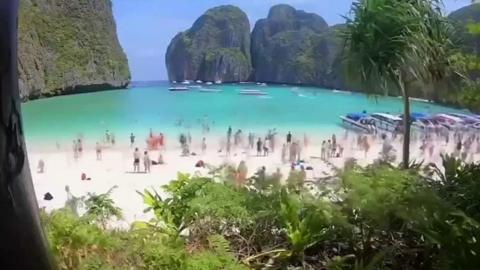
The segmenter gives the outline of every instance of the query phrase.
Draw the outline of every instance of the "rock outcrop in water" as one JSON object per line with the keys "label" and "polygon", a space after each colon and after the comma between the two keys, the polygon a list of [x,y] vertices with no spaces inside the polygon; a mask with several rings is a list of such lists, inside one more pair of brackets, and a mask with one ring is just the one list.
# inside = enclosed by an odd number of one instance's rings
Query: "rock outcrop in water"
{"label": "rock outcrop in water", "polygon": [[309,84],[325,84],[330,65],[333,59],[333,55],[328,37],[328,26],[323,18],[315,14],[297,10],[290,6],[286,5],[279,5],[272,7],[267,18],[259,20],[256,24],[252,33],[252,60],[254,71],[254,76],[255,81],[282,83]]}
{"label": "rock outcrop in water", "polygon": [[251,74],[250,41],[250,25],[246,14],[241,10],[234,6],[221,6],[209,10],[198,19],[189,30],[178,34],[171,42],[166,53],[166,63],[170,81],[176,81],[192,80],[234,82],[247,80]]}
{"label": "rock outcrop in water", "polygon": [[22,99],[31,99],[39,97],[116,88],[124,88],[130,83],[130,73],[126,56],[119,43],[116,33],[116,26],[112,12],[112,4],[110,0],[21,0],[19,32],[19,82]]}
{"label": "rock outcrop in water", "polygon": [[[344,24],[329,26],[321,16],[296,9],[288,5],[276,5],[271,8],[267,18],[258,20],[249,39],[249,23],[245,14],[238,8],[231,6],[222,6],[209,10],[193,24],[192,28],[177,35],[171,42],[166,55],[168,73],[170,81],[196,80],[209,81],[221,80],[227,82],[243,81],[248,79],[259,82],[281,83],[314,85],[334,89],[354,90],[359,88],[348,82],[343,61],[342,50],[344,43],[340,33],[345,26]],[[472,23],[480,23],[480,4],[473,4],[452,13],[449,17],[456,21],[460,40],[462,40],[463,51],[477,56],[480,51],[480,34],[470,34],[467,27]],[[431,98],[421,93],[413,94],[417,96]],[[480,77],[480,68],[476,78]]]}

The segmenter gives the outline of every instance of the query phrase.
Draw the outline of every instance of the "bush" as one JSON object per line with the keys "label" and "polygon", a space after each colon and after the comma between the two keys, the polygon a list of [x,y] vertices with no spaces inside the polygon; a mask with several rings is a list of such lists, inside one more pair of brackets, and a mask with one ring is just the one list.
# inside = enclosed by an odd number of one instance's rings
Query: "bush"
{"label": "bush", "polygon": [[228,182],[179,174],[178,178],[162,188],[167,194],[145,191],[142,195],[149,210],[154,212],[156,218],[148,223],[137,222],[127,231],[107,231],[89,215],[79,217],[66,210],[60,210],[43,216],[48,236],[62,269],[165,269],[174,270],[307,269],[480,269],[479,244],[480,233],[478,199],[478,165],[469,165],[445,157],[444,170],[436,168],[426,177],[418,170],[403,171],[388,165],[376,165],[365,168],[354,166],[339,175],[342,183],[340,189],[319,193],[312,193],[297,183],[292,187],[273,184],[259,186],[252,178],[248,187],[237,187]]}

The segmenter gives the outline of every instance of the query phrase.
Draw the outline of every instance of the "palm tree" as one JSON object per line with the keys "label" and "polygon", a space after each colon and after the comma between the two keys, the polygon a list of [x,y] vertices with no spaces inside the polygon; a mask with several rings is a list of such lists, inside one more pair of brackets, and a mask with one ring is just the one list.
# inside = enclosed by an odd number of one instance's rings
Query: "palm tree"
{"label": "palm tree", "polygon": [[351,5],[351,17],[347,18],[346,28],[343,32],[345,40],[344,56],[346,63],[348,77],[359,84],[362,89],[368,93],[381,94],[393,90],[401,92],[404,104],[403,130],[404,134],[402,163],[404,168],[408,168],[409,160],[410,128],[410,105],[409,98],[412,92],[420,85],[429,85],[446,77],[450,66],[448,55],[451,43],[448,37],[448,32],[451,28],[441,12],[441,0],[359,0]]}

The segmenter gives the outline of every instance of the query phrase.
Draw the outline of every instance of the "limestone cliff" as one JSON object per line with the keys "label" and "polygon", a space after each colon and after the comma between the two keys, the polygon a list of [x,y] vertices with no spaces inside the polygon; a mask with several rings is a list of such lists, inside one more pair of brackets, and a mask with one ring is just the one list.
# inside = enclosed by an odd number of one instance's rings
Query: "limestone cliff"
{"label": "limestone cliff", "polygon": [[309,84],[326,85],[331,63],[333,61],[335,48],[331,47],[330,37],[327,24],[323,18],[315,14],[297,10],[290,6],[286,5],[277,5],[272,7],[266,19],[262,19],[257,22],[252,33],[252,45],[251,49],[254,72],[254,78],[256,81],[280,83]]}
{"label": "limestone cliff", "polygon": [[130,73],[126,56],[119,43],[116,32],[116,26],[112,12],[112,4],[110,0],[21,0],[19,27],[19,71],[21,96],[23,100],[49,96],[88,91],[93,91],[126,87],[130,81]]}
{"label": "limestone cliff", "polygon": [[234,6],[221,6],[209,10],[198,19],[189,30],[178,34],[171,42],[167,50],[166,57],[166,63],[169,79],[173,81],[193,80],[233,82],[247,80],[251,72],[250,47],[250,25],[246,14],[241,10]]}

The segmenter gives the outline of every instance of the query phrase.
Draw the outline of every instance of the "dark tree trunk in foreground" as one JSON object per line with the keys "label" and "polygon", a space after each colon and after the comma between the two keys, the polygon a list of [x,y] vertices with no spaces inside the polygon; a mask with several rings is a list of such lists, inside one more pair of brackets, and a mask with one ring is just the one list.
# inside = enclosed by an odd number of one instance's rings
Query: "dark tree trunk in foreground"
{"label": "dark tree trunk in foreground", "polygon": [[404,101],[404,112],[403,123],[404,125],[403,130],[404,135],[403,142],[403,149],[402,166],[404,169],[408,169],[409,165],[410,147],[410,131],[411,127],[410,122],[411,117],[410,110],[410,103],[409,96],[406,89],[404,89],[404,93],[403,97]]}
{"label": "dark tree trunk in foreground", "polygon": [[17,56],[17,19],[19,0],[0,0],[0,7],[0,269],[27,269],[44,270],[53,269],[38,213],[38,208],[29,169],[21,121],[18,85]]}

